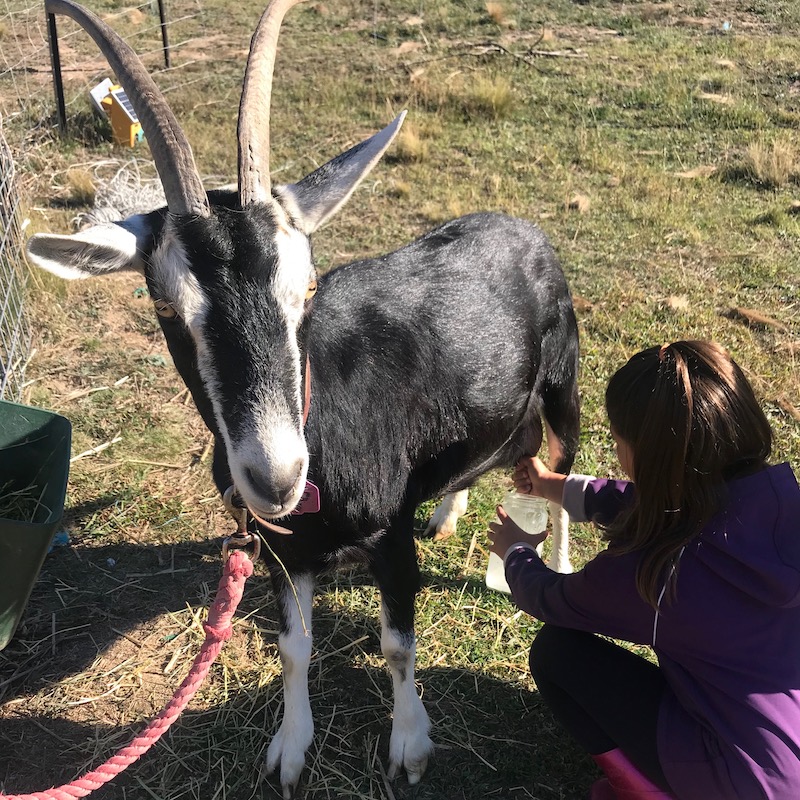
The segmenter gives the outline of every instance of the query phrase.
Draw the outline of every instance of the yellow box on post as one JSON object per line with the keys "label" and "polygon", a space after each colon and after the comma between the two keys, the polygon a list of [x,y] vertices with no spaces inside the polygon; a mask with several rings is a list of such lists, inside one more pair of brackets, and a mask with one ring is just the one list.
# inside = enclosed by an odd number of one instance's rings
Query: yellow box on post
{"label": "yellow box on post", "polygon": [[112,85],[109,89],[108,94],[100,101],[111,122],[113,139],[115,143],[133,147],[145,137],[137,116],[124,89],[117,85]]}

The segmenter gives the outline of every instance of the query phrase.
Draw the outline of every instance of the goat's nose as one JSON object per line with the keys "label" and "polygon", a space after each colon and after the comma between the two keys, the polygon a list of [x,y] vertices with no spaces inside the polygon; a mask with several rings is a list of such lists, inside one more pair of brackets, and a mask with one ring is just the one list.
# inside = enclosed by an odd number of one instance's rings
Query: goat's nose
{"label": "goat's nose", "polygon": [[302,459],[298,459],[279,471],[275,470],[267,474],[253,468],[246,468],[245,474],[252,487],[256,492],[275,506],[284,506],[296,491],[297,484],[302,473],[304,464]]}
{"label": "goat's nose", "polygon": [[281,506],[286,505],[290,499],[295,490],[296,484],[296,480],[292,485],[288,487],[278,494]]}

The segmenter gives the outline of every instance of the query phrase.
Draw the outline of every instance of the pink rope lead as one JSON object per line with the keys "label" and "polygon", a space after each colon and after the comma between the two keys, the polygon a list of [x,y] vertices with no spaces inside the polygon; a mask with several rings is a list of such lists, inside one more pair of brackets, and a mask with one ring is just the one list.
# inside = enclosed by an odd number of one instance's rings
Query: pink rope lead
{"label": "pink rope lead", "polygon": [[22,795],[0,795],[0,800],[69,800],[84,797],[108,782],[136,761],[154,745],[177,718],[201,685],[224,643],[232,634],[232,618],[242,597],[245,581],[253,573],[253,565],[244,550],[233,550],[225,564],[216,597],[208,613],[208,619],[204,626],[206,637],[189,673],[168,704],[146,729],[127,746],[100,767],[69,784],[42,792]]}

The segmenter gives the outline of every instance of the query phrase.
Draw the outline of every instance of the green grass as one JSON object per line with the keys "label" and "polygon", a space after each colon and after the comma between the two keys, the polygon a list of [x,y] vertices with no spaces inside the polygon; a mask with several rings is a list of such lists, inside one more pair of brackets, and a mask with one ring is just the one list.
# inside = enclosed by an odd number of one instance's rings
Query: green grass
{"label": "green grass", "polygon": [[[451,216],[483,209],[503,210],[539,222],[557,249],[580,310],[582,435],[576,471],[619,474],[601,402],[609,375],[639,348],[683,338],[713,338],[727,346],[748,372],[776,433],[774,459],[800,464],[800,425],[787,408],[800,406],[800,218],[791,204],[798,196],[800,12],[795,2],[504,2],[501,16],[481,1],[313,2],[292,11],[282,37],[273,101],[272,164],[276,181],[294,181],[408,109],[412,133],[368,178],[340,215],[315,237],[315,254],[323,270],[357,257],[386,252]],[[71,778],[80,764],[102,760],[153,715],[185,672],[200,640],[197,618],[218,581],[218,538],[230,528],[209,478],[208,435],[184,395],[137,276],[70,284],[34,275],[37,354],[28,371],[31,401],[63,412],[75,425],[73,454],[122,438],[72,465],[66,519],[73,547],[57,551],[46,563],[18,640],[0,655],[0,738],[37,737],[37,752],[0,760],[0,780],[14,791],[31,791]],[[452,540],[417,543],[425,583],[418,602],[418,675],[438,751],[420,788],[411,790],[402,779],[387,787],[379,769],[386,761],[391,693],[378,645],[377,594],[357,571],[329,579],[321,588],[316,611],[311,687],[317,734],[305,780],[309,798],[582,798],[596,772],[543,708],[527,671],[527,650],[538,623],[516,614],[506,597],[485,591],[486,528],[509,477],[490,474],[473,490],[467,515]],[[277,797],[254,774],[282,706],[272,593],[262,573],[249,586],[235,637],[172,735],[99,798]],[[173,54],[181,68],[155,76],[184,125],[202,173],[230,179],[236,175],[235,120],[246,45],[261,9],[255,4],[203,3],[199,15],[175,23],[172,41],[188,41]],[[52,111],[48,85],[14,105],[25,111],[6,120],[6,134],[20,148],[20,169],[32,194],[30,231],[67,229],[74,208],[50,207],[55,188],[77,201],[85,181],[69,181],[67,171],[103,158],[132,155],[103,142],[100,127],[86,112],[86,78],[68,84],[72,138],[64,144],[41,122]],[[573,563],[587,561],[603,544],[591,526],[574,526]],[[138,49],[158,50],[158,30],[144,33],[125,15],[113,19]],[[728,312],[733,307],[756,309],[784,327],[750,327]],[[70,38],[70,64],[97,54],[88,39]],[[169,4],[175,19],[198,10],[186,0]],[[568,209],[577,192],[590,200],[585,214]],[[73,706],[120,683],[105,699]],[[780,167],[772,174],[769,157],[780,149]],[[0,73],[0,98],[13,90]],[[119,10],[117,2],[94,4],[101,11]],[[47,70],[45,49],[33,66]]]}

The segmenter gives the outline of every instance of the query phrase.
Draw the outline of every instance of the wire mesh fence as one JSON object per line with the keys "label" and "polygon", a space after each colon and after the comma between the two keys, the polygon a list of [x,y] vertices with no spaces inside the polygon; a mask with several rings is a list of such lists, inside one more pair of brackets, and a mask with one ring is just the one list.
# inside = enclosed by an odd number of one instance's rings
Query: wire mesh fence
{"label": "wire mesh fence", "polygon": [[20,195],[17,189],[16,174],[12,152],[0,129],[0,398],[17,401],[22,399],[24,375],[30,348],[30,328],[24,310],[24,302],[27,272],[21,256],[22,228]]}
{"label": "wire mesh fence", "polygon": [[[44,0],[3,0],[0,4],[0,398],[25,402],[25,369],[35,342],[35,329],[27,317],[28,266],[25,261],[23,229],[31,208],[33,186],[39,198],[50,183],[54,188],[52,206],[34,209],[45,214],[63,212],[64,202],[56,192],[63,166],[44,160],[42,144],[56,140],[60,133],[48,38],[48,24]],[[166,94],[197,80],[197,57],[206,34],[200,0],[174,0],[166,4],[157,0],[126,5],[116,0],[84,0],[83,4],[115,29],[137,52]],[[56,16],[68,135],[84,143],[107,135],[107,121],[99,117],[92,105],[89,91],[104,79],[115,77],[94,43],[70,18]],[[86,173],[99,178],[96,199],[103,200],[115,186],[121,186],[121,167],[127,182],[123,200],[129,203],[154,185],[147,175],[138,175],[150,162],[138,160],[134,151],[109,158],[108,150],[86,166]],[[166,37],[161,23],[165,17],[170,32]],[[141,180],[132,190],[130,174]],[[77,215],[72,221],[77,226],[86,215]],[[105,206],[96,213],[109,213]],[[152,207],[161,204],[156,196]],[[164,50],[169,39],[169,54]]]}
{"label": "wire mesh fence", "polygon": [[[35,128],[44,127],[53,130],[57,121],[54,116],[53,88],[46,14],[43,1],[31,3],[24,0],[5,0],[0,7],[0,108],[9,122],[22,115],[28,125]],[[83,4],[107,23],[132,46],[152,74],[160,73],[157,80],[162,91],[169,92],[186,83],[184,72],[196,62],[192,57],[192,47],[204,34],[203,14],[198,0],[174,0],[164,7],[170,42],[169,52],[180,56],[172,66],[166,68],[165,44],[159,5],[156,0],[123,6],[114,0],[86,0]],[[55,15],[68,114],[75,114],[88,107],[88,90],[104,77],[110,77],[109,67],[95,45],[79,26],[66,16]]]}

